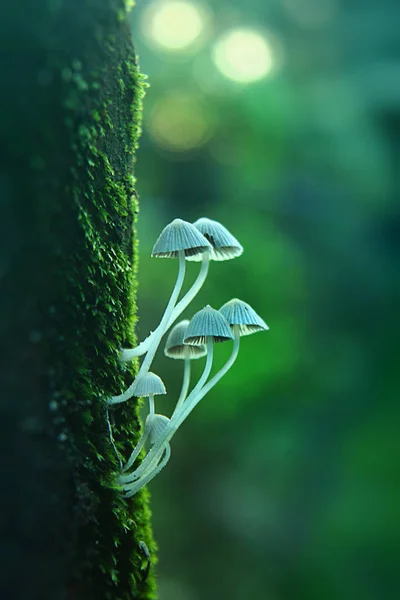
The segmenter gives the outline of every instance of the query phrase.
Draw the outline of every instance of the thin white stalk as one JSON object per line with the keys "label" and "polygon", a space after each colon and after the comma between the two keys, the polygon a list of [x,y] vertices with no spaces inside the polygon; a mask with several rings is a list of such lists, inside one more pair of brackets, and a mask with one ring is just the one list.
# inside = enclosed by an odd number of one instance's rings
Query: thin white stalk
{"label": "thin white stalk", "polygon": [[133,465],[137,458],[144,445],[151,430],[151,422],[146,421],[144,431],[138,443],[131,454],[129,459],[121,471],[125,472]]}
{"label": "thin white stalk", "polygon": [[155,332],[151,332],[148,337],[143,340],[139,345],[134,348],[122,349],[119,356],[120,363],[128,362],[132,360],[136,357],[141,356],[147,352],[151,344]]}
{"label": "thin white stalk", "polygon": [[154,417],[155,412],[154,395],[155,394],[150,394],[149,397],[149,414],[150,418],[153,417]]}
{"label": "thin white stalk", "polygon": [[206,279],[208,273],[210,261],[210,253],[207,249],[202,256],[202,262],[200,270],[196,279],[192,286],[175,307],[172,312],[167,328],[168,329],[176,320],[192,301],[200,290],[204,283]]}
{"label": "thin white stalk", "polygon": [[184,280],[186,265],[185,255],[183,249],[178,253],[179,259],[179,265],[178,276],[175,285],[161,321],[160,324],[154,333],[155,334],[151,342],[151,345],[142,363],[137,376],[134,381],[123,394],[113,396],[106,401],[110,405],[126,401],[134,395],[134,388],[139,378],[148,372],[163,335],[165,332],[173,310],[179,296]]}
{"label": "thin white stalk", "polygon": [[184,368],[183,381],[181,390],[173,415],[184,401],[186,399],[190,383],[191,362],[189,358],[185,358],[184,363]]}
{"label": "thin white stalk", "polygon": [[150,347],[142,363],[138,374],[138,378],[148,372],[150,368],[156,352],[163,336],[168,327],[169,322],[174,308],[180,293],[184,281],[186,265],[185,254],[182,249],[179,253],[179,268],[177,280],[164,314],[159,325],[154,333],[155,334]]}
{"label": "thin white stalk", "polygon": [[165,448],[165,453],[164,457],[157,467],[155,467],[152,471],[148,473],[144,476],[130,485],[124,488],[125,496],[127,498],[132,496],[153,479],[165,466],[168,462],[170,458],[171,454],[171,449],[168,443]]}
{"label": "thin white stalk", "polygon": [[240,348],[240,338],[239,331],[233,327],[234,341],[232,352],[228,360],[222,368],[212,377],[208,383],[198,390],[194,389],[189,395],[179,414],[176,415],[176,422],[173,424],[176,429],[179,427],[200,401],[220,380],[225,375],[235,362]]}
{"label": "thin white stalk", "polygon": [[[168,323],[161,336],[161,338],[187,307],[200,290],[204,283],[208,273],[210,260],[210,252],[206,250],[203,254],[201,267],[197,277],[190,289],[188,291],[174,308],[170,317]],[[152,347],[153,341],[157,335],[161,326],[161,322],[156,330],[150,333],[148,337],[144,340],[136,347],[132,349],[123,349],[120,354],[120,362],[127,362],[146,353]]]}

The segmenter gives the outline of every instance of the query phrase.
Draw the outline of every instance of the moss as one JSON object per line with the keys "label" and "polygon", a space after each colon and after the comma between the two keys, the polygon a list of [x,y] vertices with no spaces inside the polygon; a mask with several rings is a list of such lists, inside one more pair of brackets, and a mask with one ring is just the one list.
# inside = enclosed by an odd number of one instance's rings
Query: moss
{"label": "moss", "polygon": [[[150,522],[149,496],[146,490],[128,501],[124,499],[114,483],[119,464],[109,437],[105,404],[105,397],[120,392],[133,380],[133,369],[124,369],[117,363],[120,346],[135,343],[133,332],[136,319],[137,240],[134,234],[139,202],[135,191],[134,158],[140,134],[141,105],[146,83],[138,68],[126,20],[127,1],[113,0],[104,2],[71,0],[39,11],[34,22],[36,39],[41,44],[35,57],[40,68],[26,85],[33,98],[25,138],[11,142],[19,162],[9,168],[13,192],[23,208],[24,231],[33,238],[32,275],[31,295],[33,304],[38,306],[37,326],[42,333],[40,345],[42,388],[39,392],[43,408],[51,407],[43,418],[51,423],[51,438],[57,449],[55,459],[66,469],[68,485],[57,494],[69,506],[71,530],[63,532],[68,538],[67,590],[75,599],[118,600],[155,598],[154,569],[149,570],[148,549],[153,566],[156,560]],[[115,441],[120,453],[127,456],[138,439],[140,428],[138,403],[133,400],[110,411]],[[45,89],[38,88],[36,78],[41,68],[48,79]],[[33,272],[37,263],[41,264],[41,273]],[[25,181],[21,177],[21,164],[25,173]],[[25,205],[27,196],[34,202]]]}

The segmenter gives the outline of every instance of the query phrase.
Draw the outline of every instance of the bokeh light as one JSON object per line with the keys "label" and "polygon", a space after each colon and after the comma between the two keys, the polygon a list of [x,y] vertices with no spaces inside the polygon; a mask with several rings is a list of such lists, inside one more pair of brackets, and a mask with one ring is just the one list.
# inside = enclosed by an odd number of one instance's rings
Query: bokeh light
{"label": "bokeh light", "polygon": [[201,146],[209,139],[212,133],[212,119],[205,105],[196,97],[185,92],[173,92],[160,99],[151,112],[147,125],[148,131],[158,146],[173,152],[184,152]]}
{"label": "bokeh light", "polygon": [[175,52],[183,51],[191,47],[197,42],[204,32],[207,19],[207,14],[204,8],[199,4],[184,0],[159,0],[150,4],[143,12],[143,16],[142,23],[143,31],[149,41],[164,50],[169,50]]}
{"label": "bokeh light", "polygon": [[252,29],[234,29],[223,35],[217,42],[213,51],[213,59],[215,64],[221,73],[226,77],[232,80],[242,83],[250,83],[263,78],[271,72],[274,66],[273,53],[271,46],[263,35],[257,31]]}

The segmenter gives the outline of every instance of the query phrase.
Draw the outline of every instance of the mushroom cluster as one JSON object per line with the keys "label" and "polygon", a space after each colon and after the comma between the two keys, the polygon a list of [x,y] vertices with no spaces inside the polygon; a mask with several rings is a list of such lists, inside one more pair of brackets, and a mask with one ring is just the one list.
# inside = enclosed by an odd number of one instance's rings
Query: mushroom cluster
{"label": "mushroom cluster", "polygon": [[[232,299],[217,310],[208,305],[193,316],[191,320],[180,321],[170,330],[163,353],[169,358],[184,361],[182,389],[171,417],[156,413],[154,396],[165,394],[166,390],[161,378],[150,371],[154,357],[163,337],[200,290],[207,276],[211,260],[220,261],[232,259],[242,254],[243,248],[233,235],[220,223],[203,217],[192,224],[177,218],[164,228],[154,246],[151,256],[165,258],[179,258],[178,276],[162,318],[157,328],[136,348],[122,349],[120,357],[121,362],[127,362],[138,356],[145,355],[138,373],[132,384],[121,394],[107,399],[107,405],[112,406],[126,401],[133,396],[149,398],[149,410],[142,436],[117,478],[117,482],[122,486],[125,497],[132,496],[157,475],[167,463],[171,454],[170,441],[176,431],[198,403],[218,382],[232,366],[239,352],[240,337],[268,329],[267,325],[249,305],[239,299]],[[214,343],[233,341],[231,354],[224,366],[210,378],[213,361]],[[186,261],[202,261],[197,278],[186,294],[178,301],[186,272]],[[203,373],[189,394],[191,361],[206,357]],[[135,463],[148,440],[149,444],[146,455],[135,469]]]}

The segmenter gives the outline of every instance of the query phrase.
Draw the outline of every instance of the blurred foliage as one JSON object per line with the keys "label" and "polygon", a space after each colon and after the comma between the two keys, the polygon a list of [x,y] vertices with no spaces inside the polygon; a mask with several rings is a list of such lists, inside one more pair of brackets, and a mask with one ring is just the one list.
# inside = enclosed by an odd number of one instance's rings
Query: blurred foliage
{"label": "blurred foliage", "polygon": [[[400,217],[399,210],[400,76],[399,5],[395,1],[265,0],[197,2],[206,15],[202,36],[180,52],[156,45],[146,29],[147,2],[139,0],[131,18],[142,70],[149,74],[150,86],[145,104],[144,130],[137,164],[138,188],[141,198],[139,233],[141,241],[139,305],[141,317],[138,334],[142,338],[157,325],[175,278],[177,262],[150,259],[151,248],[161,229],[176,216],[192,221],[203,215],[223,222],[242,243],[246,252],[234,261],[212,264],[207,282],[186,316],[208,303],[217,308],[233,296],[249,302],[270,325],[270,332],[245,338],[235,367],[199,406],[175,438],[169,467],[152,483],[155,528],[160,546],[160,600],[232,599],[293,600],[389,600],[399,598],[398,569],[400,522],[398,366]],[[224,78],[212,61],[213,46],[228,29],[246,26],[265,33],[273,51],[274,68],[260,80],[245,84]],[[181,364],[170,364],[160,353],[153,368],[164,378],[170,394],[157,409],[169,415],[181,384]],[[216,363],[222,363],[230,349],[220,345]],[[168,138],[156,132],[164,118]],[[188,279],[196,276],[197,265],[191,264]]]}

